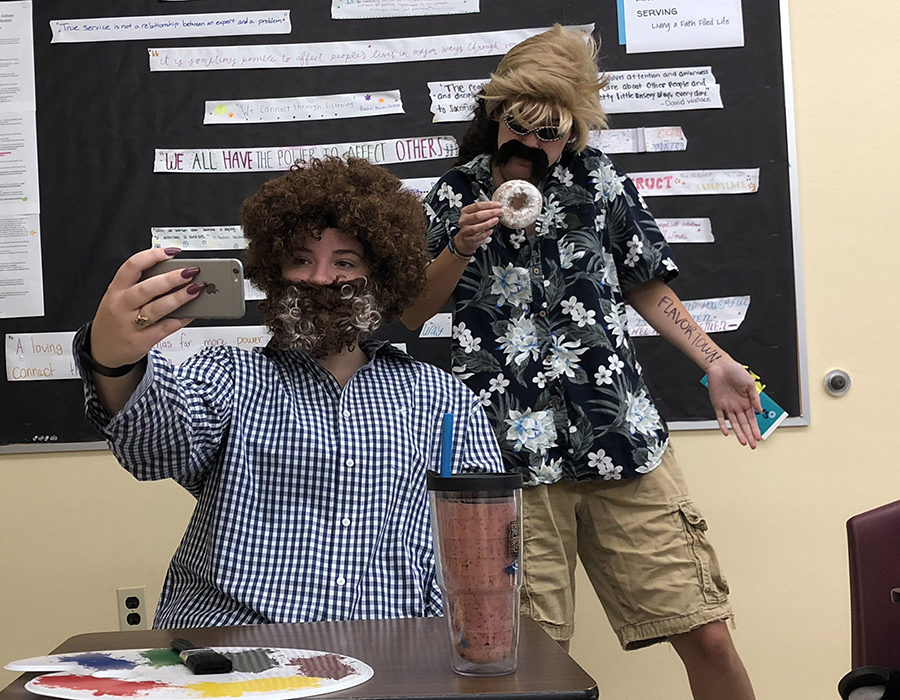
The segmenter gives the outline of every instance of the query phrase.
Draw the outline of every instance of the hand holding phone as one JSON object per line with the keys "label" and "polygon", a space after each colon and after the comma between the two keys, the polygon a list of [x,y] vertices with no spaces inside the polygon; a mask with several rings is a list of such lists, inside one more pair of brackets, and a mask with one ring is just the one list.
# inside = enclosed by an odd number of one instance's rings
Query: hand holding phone
{"label": "hand holding phone", "polygon": [[197,296],[168,315],[173,318],[198,318],[207,319],[230,318],[241,318],[245,315],[244,281],[242,262],[238,259],[210,258],[171,258],[158,263],[143,273],[141,280],[175,270],[193,267],[199,268],[200,272],[184,285],[200,283],[205,286]]}

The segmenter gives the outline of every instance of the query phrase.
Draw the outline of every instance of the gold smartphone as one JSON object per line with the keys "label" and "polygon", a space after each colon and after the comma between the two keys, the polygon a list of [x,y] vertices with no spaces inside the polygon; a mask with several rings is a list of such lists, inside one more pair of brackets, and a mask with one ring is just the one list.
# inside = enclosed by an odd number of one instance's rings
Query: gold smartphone
{"label": "gold smartphone", "polygon": [[178,269],[193,267],[200,267],[200,272],[183,286],[194,283],[204,283],[205,287],[198,296],[167,316],[175,318],[200,318],[205,319],[228,318],[242,318],[245,314],[244,281],[242,262],[237,259],[209,258],[194,259],[182,258],[173,258],[162,261],[144,272],[141,280]]}

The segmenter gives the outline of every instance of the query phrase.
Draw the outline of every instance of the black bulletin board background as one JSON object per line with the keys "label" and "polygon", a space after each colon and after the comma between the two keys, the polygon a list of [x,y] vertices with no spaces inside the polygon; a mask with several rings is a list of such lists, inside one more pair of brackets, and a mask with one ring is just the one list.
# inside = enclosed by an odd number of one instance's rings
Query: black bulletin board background
{"label": "black bulletin board background", "polygon": [[[149,245],[151,226],[237,225],[240,201],[277,173],[153,174],[154,148],[176,148],[289,146],[462,133],[466,123],[433,123],[426,82],[487,77],[500,57],[343,67],[149,73],[147,47],[318,42],[462,33],[592,22],[601,38],[603,67],[609,71],[710,65],[721,90],[724,109],[612,115],[611,127],[682,125],[689,143],[686,152],[618,155],[613,158],[628,171],[760,167],[760,190],[756,194],[652,198],[647,201],[657,217],[710,217],[716,239],[715,244],[678,244],[673,251],[682,273],[672,285],[683,299],[751,294],[748,316],[739,330],[715,335],[718,343],[762,376],[769,392],[793,417],[803,414],[791,195],[779,0],[744,2],[744,48],[627,55],[617,40],[616,0],[573,0],[553,2],[482,0],[480,14],[364,20],[331,20],[330,0],[272,1],[262,5],[244,0],[198,0],[191,2],[116,0],[38,0],[33,6],[45,317],[0,320],[3,333],[31,333],[73,330],[89,319],[115,270],[127,256]],[[50,19],[240,11],[290,9],[293,31],[286,35],[65,44],[51,44]],[[0,444],[12,449],[40,449],[47,442],[75,450],[99,439],[83,419],[80,381],[7,382],[1,379]],[[401,89],[406,114],[329,121],[203,126],[204,100],[265,98],[395,89]],[[655,399],[668,421],[706,421],[713,417],[696,367],[658,338],[637,339],[639,354]],[[394,327],[398,338],[421,358],[445,364],[446,341],[420,341]],[[386,166],[400,178],[438,176],[452,164],[448,159]],[[260,322],[252,302],[241,325]]]}

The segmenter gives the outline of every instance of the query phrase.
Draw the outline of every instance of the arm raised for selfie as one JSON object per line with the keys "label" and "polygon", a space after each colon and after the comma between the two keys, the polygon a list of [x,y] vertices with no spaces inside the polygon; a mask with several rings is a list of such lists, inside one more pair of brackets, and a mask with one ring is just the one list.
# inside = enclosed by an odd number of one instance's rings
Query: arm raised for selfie
{"label": "arm raised for selfie", "polygon": [[163,318],[196,296],[203,287],[199,285],[183,285],[197,274],[197,268],[187,268],[141,280],[143,273],[157,263],[176,255],[181,250],[169,248],[144,250],[128,258],[117,271],[99,305],[91,325],[88,352],[94,363],[105,368],[118,369],[133,365],[130,370],[120,376],[108,376],[97,371],[92,372],[99,400],[111,416],[122,409],[140,382],[144,371],[144,359],[151,348],[166,337],[187,325],[192,319]]}

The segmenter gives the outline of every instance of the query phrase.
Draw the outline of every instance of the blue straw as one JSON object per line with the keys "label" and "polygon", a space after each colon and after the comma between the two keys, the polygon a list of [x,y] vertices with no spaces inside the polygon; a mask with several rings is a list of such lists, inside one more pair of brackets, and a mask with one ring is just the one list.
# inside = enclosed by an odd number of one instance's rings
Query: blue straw
{"label": "blue straw", "polygon": [[451,477],[452,452],[454,413],[445,413],[443,417],[441,431],[440,468],[441,477]]}

